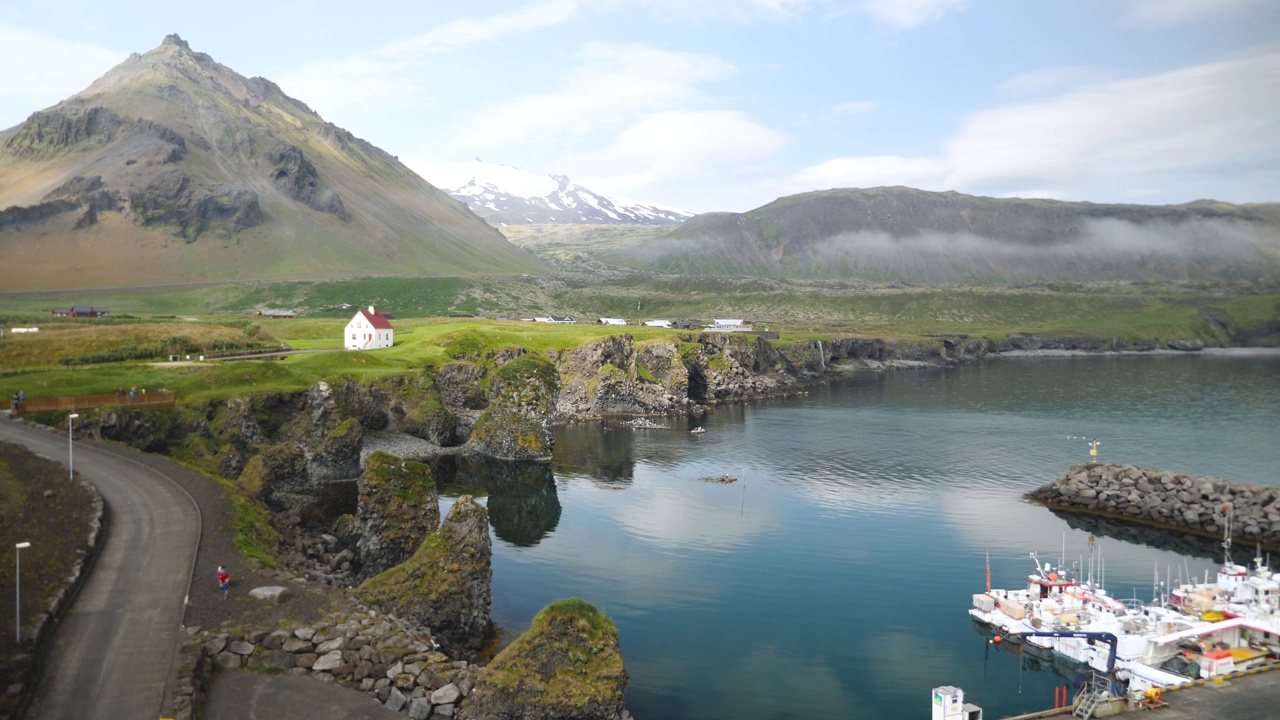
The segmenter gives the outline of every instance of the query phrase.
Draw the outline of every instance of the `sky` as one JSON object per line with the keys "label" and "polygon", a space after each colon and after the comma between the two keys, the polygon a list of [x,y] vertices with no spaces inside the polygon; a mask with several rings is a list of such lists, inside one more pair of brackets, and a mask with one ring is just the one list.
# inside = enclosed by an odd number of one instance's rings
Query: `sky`
{"label": "sky", "polygon": [[433,165],[480,159],[538,174],[562,174],[595,191],[698,212],[750,210],[782,196],[827,188],[897,185],[984,195],[1166,204],[1209,198],[1233,202],[1280,201],[1280,0],[555,0],[466,2],[285,0],[194,3],[162,1],[7,0],[0,11],[0,127],[7,128],[83,89],[130,53],[151,50],[170,32],[242,75],[266,77],[334,123],[392,153],[430,180]]}

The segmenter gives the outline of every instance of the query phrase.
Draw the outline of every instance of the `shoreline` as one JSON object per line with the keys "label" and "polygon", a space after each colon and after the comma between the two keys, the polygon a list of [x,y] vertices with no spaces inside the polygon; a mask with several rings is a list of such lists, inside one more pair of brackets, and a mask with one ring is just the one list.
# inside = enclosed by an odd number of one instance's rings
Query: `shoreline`
{"label": "shoreline", "polygon": [[1076,357],[1131,357],[1154,356],[1166,357],[1177,356],[1194,357],[1204,355],[1219,357],[1280,357],[1280,347],[1207,347],[1199,350],[1154,349],[1150,350],[1085,350],[1063,349],[1013,350],[1000,352],[994,351],[985,354],[980,359],[1014,359]]}

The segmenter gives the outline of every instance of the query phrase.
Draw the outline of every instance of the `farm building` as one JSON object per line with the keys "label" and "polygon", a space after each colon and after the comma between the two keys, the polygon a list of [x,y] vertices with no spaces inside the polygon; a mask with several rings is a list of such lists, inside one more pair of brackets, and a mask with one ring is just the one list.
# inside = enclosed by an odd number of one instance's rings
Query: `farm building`
{"label": "farm building", "polygon": [[68,309],[53,309],[51,314],[55,317],[77,317],[94,318],[106,316],[110,314],[109,308],[103,307],[80,305],[75,305]]}

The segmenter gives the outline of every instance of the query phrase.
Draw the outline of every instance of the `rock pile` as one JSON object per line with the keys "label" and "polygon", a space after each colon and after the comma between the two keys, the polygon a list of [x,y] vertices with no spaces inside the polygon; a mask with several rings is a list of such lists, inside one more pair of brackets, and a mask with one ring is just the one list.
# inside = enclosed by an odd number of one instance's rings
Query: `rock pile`
{"label": "rock pile", "polygon": [[429,632],[408,622],[350,602],[330,616],[330,620],[312,625],[284,628],[269,632],[196,631],[181,651],[176,698],[172,708],[176,720],[190,720],[203,702],[203,687],[214,670],[248,669],[262,672],[312,676],[320,681],[356,687],[390,709],[405,713],[414,720],[453,718],[457,706],[472,690],[474,669],[466,662],[452,660],[439,650]]}
{"label": "rock pile", "polygon": [[1128,465],[1088,464],[1074,466],[1061,478],[1030,493],[1028,498],[1054,508],[1120,518],[1212,537],[1221,536],[1227,521],[1231,517],[1234,536],[1245,544],[1280,550],[1280,488],[1228,482],[1212,476],[1201,477]]}

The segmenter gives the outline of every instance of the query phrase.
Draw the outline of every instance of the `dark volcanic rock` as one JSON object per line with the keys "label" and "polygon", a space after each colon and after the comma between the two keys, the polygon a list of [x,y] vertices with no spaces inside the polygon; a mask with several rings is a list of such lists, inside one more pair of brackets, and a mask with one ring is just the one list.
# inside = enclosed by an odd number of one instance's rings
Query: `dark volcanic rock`
{"label": "dark volcanic rock", "polygon": [[5,141],[3,148],[6,153],[25,159],[42,159],[55,157],[78,147],[87,147],[106,144],[112,140],[124,124],[123,120],[113,112],[103,107],[85,107],[81,104],[73,103],[34,113]]}
{"label": "dark volcanic rock", "polygon": [[625,715],[624,698],[628,678],[620,651],[616,626],[593,606],[580,599],[555,601],[537,615],[529,630],[500,652],[489,665],[479,672],[471,693],[458,709],[458,720],[617,720]]}
{"label": "dark volcanic rock", "polygon": [[439,530],[428,535],[409,560],[366,581],[356,592],[361,598],[413,623],[431,627],[444,647],[460,655],[473,656],[492,635],[493,627],[490,617],[491,545],[486,510],[468,494],[457,500]]}
{"label": "dark volcanic rock", "polygon": [[361,566],[360,578],[365,578],[384,571],[408,560],[429,533],[435,532],[440,523],[439,500],[429,467],[423,463],[406,462],[380,451],[370,456],[358,483],[359,494],[356,518],[357,544]]}
{"label": "dark volcanic rock", "polygon": [[500,458],[520,460],[543,460],[550,459],[553,441],[549,427],[560,389],[560,377],[554,366],[545,357],[529,354],[507,363],[495,371],[489,387],[489,406],[476,422],[472,430],[470,444],[484,454]]}
{"label": "dark volcanic rock", "polygon": [[334,215],[345,221],[350,221],[350,216],[337,193],[323,184],[314,166],[305,156],[301,149],[289,143],[281,142],[269,151],[268,158],[273,167],[272,180],[276,187],[288,196],[316,210]]}

